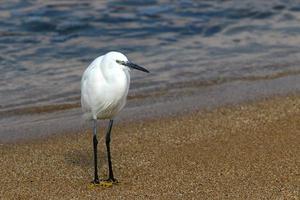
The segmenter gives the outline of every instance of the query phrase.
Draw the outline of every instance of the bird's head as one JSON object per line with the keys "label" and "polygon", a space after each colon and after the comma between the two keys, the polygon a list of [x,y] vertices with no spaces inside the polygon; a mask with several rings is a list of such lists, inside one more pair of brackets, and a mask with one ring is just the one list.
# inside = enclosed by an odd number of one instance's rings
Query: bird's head
{"label": "bird's head", "polygon": [[110,52],[105,55],[107,56],[113,60],[113,62],[115,62],[119,65],[121,66],[119,67],[126,67],[126,68],[139,70],[144,72],[148,73],[150,72],[146,69],[128,60],[126,56],[119,52]]}

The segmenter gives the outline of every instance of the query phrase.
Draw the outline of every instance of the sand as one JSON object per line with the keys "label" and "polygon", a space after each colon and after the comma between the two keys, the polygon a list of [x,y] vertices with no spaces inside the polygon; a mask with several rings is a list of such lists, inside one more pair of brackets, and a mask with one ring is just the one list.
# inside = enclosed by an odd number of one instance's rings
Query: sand
{"label": "sand", "polygon": [[[299,95],[285,97],[277,97],[250,103],[219,108],[209,111],[197,111],[179,116],[165,117],[132,123],[119,123],[113,128],[112,145],[112,156],[115,175],[120,183],[109,188],[99,187],[90,188],[89,183],[92,179],[93,172],[91,131],[89,130],[41,139],[13,144],[0,144],[1,161],[0,170],[0,199],[300,199],[300,99]],[[101,162],[100,176],[106,178],[106,161],[104,155],[104,142],[102,138],[99,151]]]}

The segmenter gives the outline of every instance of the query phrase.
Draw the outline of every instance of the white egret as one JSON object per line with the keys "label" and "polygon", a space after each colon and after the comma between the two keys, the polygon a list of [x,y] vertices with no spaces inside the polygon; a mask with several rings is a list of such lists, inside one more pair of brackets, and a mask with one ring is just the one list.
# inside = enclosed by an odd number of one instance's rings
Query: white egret
{"label": "white egret", "polygon": [[93,129],[93,140],[94,162],[94,178],[93,183],[98,184],[100,183],[98,175],[97,162],[97,146],[98,142],[97,137],[97,119],[109,119],[109,123],[106,135],[106,144],[108,163],[108,178],[106,181],[113,183],[117,182],[113,174],[110,149],[110,140],[113,123],[114,118],[125,105],[130,83],[130,69],[136,69],[148,73],[150,72],[146,69],[129,61],[126,56],[118,52],[110,52],[95,59],[88,67],[83,74],[81,82],[81,105],[84,113],[84,117],[93,121],[94,128]]}

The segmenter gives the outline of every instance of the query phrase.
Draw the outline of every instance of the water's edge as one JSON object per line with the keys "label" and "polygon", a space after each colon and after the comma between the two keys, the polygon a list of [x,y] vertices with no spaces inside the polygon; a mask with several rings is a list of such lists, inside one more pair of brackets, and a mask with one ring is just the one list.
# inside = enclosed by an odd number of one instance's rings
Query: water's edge
{"label": "water's edge", "polygon": [[[254,101],[275,96],[282,96],[292,94],[299,94],[300,90],[300,75],[290,75],[274,79],[250,81],[251,80],[239,80],[232,82],[215,85],[199,88],[195,88],[189,91],[185,94],[180,93],[167,96],[153,96],[142,100],[130,99],[126,107],[116,119],[117,122],[125,123],[140,120],[145,120],[158,117],[163,117],[173,115],[178,115],[203,109],[211,109],[222,106],[239,104],[245,102]],[[0,143],[12,143],[26,141],[33,139],[43,139],[53,135],[58,135],[66,133],[85,132],[90,126],[90,122],[84,122],[81,116],[81,109],[77,107],[75,108],[66,109],[56,112],[24,115],[22,116],[24,123],[20,124],[14,123],[14,114],[8,119],[6,125],[0,128]],[[33,120],[34,117],[38,120]]]}

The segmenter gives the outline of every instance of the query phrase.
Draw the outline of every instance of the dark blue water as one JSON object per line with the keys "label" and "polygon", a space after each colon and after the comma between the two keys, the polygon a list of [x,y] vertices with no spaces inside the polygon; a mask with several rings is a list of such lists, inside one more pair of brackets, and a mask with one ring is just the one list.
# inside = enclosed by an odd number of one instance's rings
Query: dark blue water
{"label": "dark blue water", "polygon": [[264,1],[256,0],[242,1],[234,0],[220,1],[216,0],[204,1],[183,0],[179,1],[157,1],[153,0],[141,1],[134,0],[126,1],[85,1],[73,0],[63,1],[3,0],[0,5],[0,69],[1,73],[0,86],[0,115],[5,125],[7,116],[45,112],[78,107],[80,96],[80,80],[83,71],[94,58],[111,50],[116,50],[125,53],[128,58],[147,68],[152,72],[149,76],[139,73],[133,73],[130,98],[134,99],[161,94],[168,95],[175,91],[183,93],[191,88],[197,88],[237,81],[255,81],[265,79],[274,79],[285,76],[300,74],[300,5],[297,1],[277,0]]}

